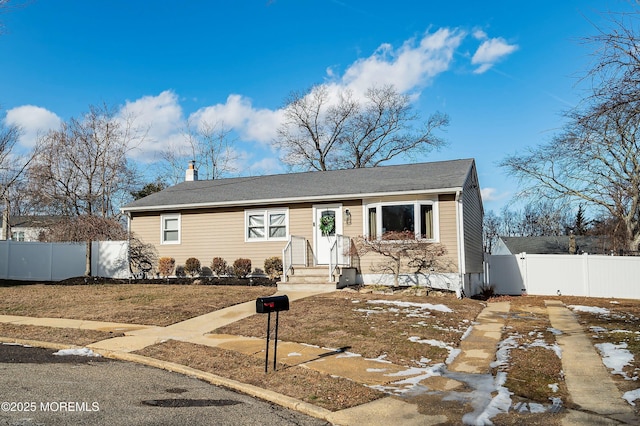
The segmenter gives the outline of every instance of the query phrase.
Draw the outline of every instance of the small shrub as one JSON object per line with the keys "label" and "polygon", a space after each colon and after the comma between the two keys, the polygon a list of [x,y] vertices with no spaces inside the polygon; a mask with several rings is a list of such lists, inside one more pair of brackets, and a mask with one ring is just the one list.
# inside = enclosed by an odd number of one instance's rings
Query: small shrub
{"label": "small shrub", "polygon": [[184,268],[186,274],[188,274],[193,277],[197,274],[200,274],[201,270],[201,265],[200,261],[196,258],[191,257],[186,260]]}
{"label": "small shrub", "polygon": [[211,277],[213,276],[213,272],[210,267],[203,266],[200,272],[200,276],[205,277]]}
{"label": "small shrub", "polygon": [[182,265],[178,265],[175,269],[175,273],[176,277],[182,278],[186,277],[185,267]]}
{"label": "small shrub", "polygon": [[495,294],[495,285],[487,284],[486,283],[481,285],[479,289],[479,293],[480,297],[486,300],[494,296]]}
{"label": "small shrub", "polygon": [[271,280],[281,276],[283,271],[283,266],[282,259],[279,257],[276,256],[265,259],[264,264],[264,270]]}
{"label": "small shrub", "polygon": [[161,257],[158,262],[158,272],[164,279],[172,274],[175,267],[175,259],[170,257]]}
{"label": "small shrub", "polygon": [[251,265],[251,260],[246,258],[239,258],[234,261],[233,266],[233,273],[236,277],[241,278],[245,278],[251,271],[252,266]]}
{"label": "small shrub", "polygon": [[211,269],[216,276],[220,277],[228,273],[228,267],[227,263],[223,258],[219,257],[214,257],[211,264]]}

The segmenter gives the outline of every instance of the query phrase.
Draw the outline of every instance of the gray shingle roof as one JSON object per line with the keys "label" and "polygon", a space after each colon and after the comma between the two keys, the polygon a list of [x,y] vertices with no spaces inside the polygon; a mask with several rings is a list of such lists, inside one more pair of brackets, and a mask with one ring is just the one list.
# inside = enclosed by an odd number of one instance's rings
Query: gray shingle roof
{"label": "gray shingle roof", "polygon": [[[540,237],[500,237],[512,254],[517,254],[525,252],[529,254],[569,254],[569,236],[544,236]],[[609,245],[605,237],[593,236],[575,236],[577,253],[604,254],[609,254]]]}
{"label": "gray shingle roof", "polygon": [[448,161],[368,168],[283,174],[200,181],[184,182],[130,203],[123,207],[123,211],[134,210],[157,210],[162,208],[199,207],[223,205],[276,202],[299,202],[315,199],[321,200],[354,198],[367,194],[385,194],[402,192],[435,191],[439,189],[462,188],[474,162],[473,158]]}

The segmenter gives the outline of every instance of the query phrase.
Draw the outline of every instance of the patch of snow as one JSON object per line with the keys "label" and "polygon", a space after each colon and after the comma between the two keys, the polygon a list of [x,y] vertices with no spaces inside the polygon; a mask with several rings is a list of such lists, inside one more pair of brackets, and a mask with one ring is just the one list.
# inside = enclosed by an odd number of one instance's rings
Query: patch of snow
{"label": "patch of snow", "polygon": [[494,368],[506,365],[509,359],[509,351],[519,347],[518,341],[516,340],[522,336],[516,334],[508,337],[508,338],[501,341],[498,346],[498,350],[496,352],[496,360],[490,364],[491,368]]}
{"label": "patch of snow", "polygon": [[355,309],[355,312],[365,313],[367,315],[381,313],[384,311],[378,310],[377,310],[359,309]]}
{"label": "patch of snow", "polygon": [[529,409],[530,413],[534,414],[538,414],[546,412],[544,405],[537,403],[529,403]]}
{"label": "patch of snow", "polygon": [[443,376],[465,382],[473,391],[465,393],[459,392],[451,392],[442,400],[457,401],[468,403],[473,407],[473,411],[464,415],[462,419],[463,423],[467,425],[493,425],[491,418],[502,413],[507,413],[511,405],[510,391],[503,386],[506,379],[506,374],[499,372],[495,378],[489,374],[471,374],[448,372]]}
{"label": "patch of snow", "polygon": [[556,383],[552,383],[554,384],[549,384],[548,386],[554,393],[559,391],[559,385]]}
{"label": "patch of snow", "polygon": [[292,352],[287,355],[289,357],[293,357],[302,356],[302,354],[296,352]]}
{"label": "patch of snow", "polygon": [[53,355],[64,356],[74,355],[79,356],[94,357],[98,357],[102,356],[94,352],[90,349],[85,347],[86,348],[72,349],[66,349],[60,350],[54,353],[53,354]]}
{"label": "patch of snow", "polygon": [[599,333],[604,333],[608,331],[607,329],[599,326],[590,326],[589,328],[592,332]]}
{"label": "patch of snow", "polygon": [[596,314],[605,315],[609,315],[610,313],[609,309],[596,307],[579,305],[568,305],[568,308],[581,312],[586,312]]}
{"label": "patch of snow", "polygon": [[536,340],[529,346],[532,347],[542,347],[548,349],[553,350],[558,358],[562,360],[562,350],[558,344],[557,343],[551,344],[551,345],[546,342],[543,340]]}
{"label": "patch of snow", "polygon": [[473,326],[469,326],[462,335],[461,340],[465,340],[471,333],[473,329]]}
{"label": "patch of snow", "polygon": [[594,345],[600,352],[604,363],[606,367],[612,370],[612,374],[619,374],[628,380],[630,379],[623,370],[623,367],[630,364],[634,358],[633,354],[627,350],[627,344],[624,342],[618,345],[606,342]]}
{"label": "patch of snow", "polygon": [[461,349],[455,348],[456,349],[450,348],[449,349],[449,354],[445,362],[448,365],[452,363],[458,355],[462,352]]}
{"label": "patch of snow", "polygon": [[366,372],[384,372],[388,370],[386,369],[378,369],[372,368],[368,368],[367,367]]}
{"label": "patch of snow", "polygon": [[379,304],[392,305],[406,308],[413,307],[421,309],[432,310],[449,313],[454,311],[442,304],[435,305],[428,303],[420,303],[401,301],[379,300],[369,300],[368,303],[373,304]]}
{"label": "patch of snow", "polygon": [[383,359],[387,357],[386,353],[382,355],[376,358],[365,358],[365,360],[370,361],[378,362],[382,363],[386,363],[391,364],[391,362],[387,360]]}
{"label": "patch of snow", "polygon": [[360,356],[362,355],[354,353],[345,351],[336,356],[336,358],[341,358],[358,357],[362,357]]}
{"label": "patch of snow", "polygon": [[418,361],[413,361],[416,362],[419,366],[423,367],[428,366],[432,360],[433,359],[423,357]]}
{"label": "patch of snow", "polygon": [[415,343],[426,344],[437,347],[445,349],[450,353],[444,363],[448,364],[452,363],[454,359],[458,356],[461,351],[460,349],[457,349],[450,345],[444,342],[432,339],[421,339],[416,336],[411,336],[408,340]]}
{"label": "patch of snow", "polygon": [[32,348],[33,346],[25,344],[23,344],[12,342],[4,342],[1,344],[9,346],[19,346],[27,348]]}
{"label": "patch of snow", "polygon": [[561,335],[564,333],[560,330],[556,329],[552,327],[547,328],[547,332],[548,331],[555,335]]}
{"label": "patch of snow", "polygon": [[626,400],[630,405],[634,406],[636,405],[634,401],[637,399],[640,399],[640,389],[636,389],[632,391],[628,391],[624,393],[622,398]]}

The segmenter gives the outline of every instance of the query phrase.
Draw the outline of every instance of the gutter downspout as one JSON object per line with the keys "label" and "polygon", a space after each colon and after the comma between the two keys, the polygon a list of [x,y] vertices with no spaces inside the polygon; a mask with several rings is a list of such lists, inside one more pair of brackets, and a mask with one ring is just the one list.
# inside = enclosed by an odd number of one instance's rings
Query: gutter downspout
{"label": "gutter downspout", "polygon": [[462,194],[462,191],[458,190],[455,197],[456,207],[456,213],[458,248],[458,257],[459,271],[460,287],[456,292],[458,297],[461,298],[464,291],[465,257],[464,231],[463,226],[464,226],[463,215],[463,207],[461,198]]}
{"label": "gutter downspout", "polygon": [[130,272],[129,277],[129,282],[131,283],[132,274],[131,265],[131,261],[130,257],[131,251],[130,245],[131,237],[131,212],[127,211],[125,213],[127,220],[127,257],[126,255],[127,260],[127,264]]}

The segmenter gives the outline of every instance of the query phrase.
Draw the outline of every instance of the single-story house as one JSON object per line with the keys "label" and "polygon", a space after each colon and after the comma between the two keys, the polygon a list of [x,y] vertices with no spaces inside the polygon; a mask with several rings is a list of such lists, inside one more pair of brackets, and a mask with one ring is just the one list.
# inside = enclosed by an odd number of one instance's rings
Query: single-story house
{"label": "single-story house", "polygon": [[160,257],[173,257],[178,265],[183,265],[188,257],[200,259],[202,266],[208,266],[214,257],[223,257],[230,265],[237,258],[251,258],[253,268],[262,268],[266,258],[277,256],[282,257],[286,272],[283,281],[300,284],[312,278],[300,278],[308,268],[321,268],[324,282],[339,278],[341,269],[357,266],[356,282],[365,284],[390,283],[389,276],[375,272],[371,262],[377,261],[374,255],[368,255],[353,263],[348,247],[356,237],[378,238],[388,231],[406,231],[418,239],[444,245],[451,267],[445,271],[435,271],[427,276],[408,273],[401,276],[405,285],[439,284],[453,290],[461,290],[473,295],[473,287],[482,284],[483,265],[482,232],[483,210],[475,162],[472,158],[458,160],[367,168],[243,177],[200,181],[193,163],[189,164],[184,182],[130,203],[121,209],[128,217],[129,230],[144,242],[155,245]]}
{"label": "single-story house", "polygon": [[39,241],[42,234],[47,228],[60,220],[59,216],[38,215],[18,216],[9,216],[8,221],[6,215],[3,215],[2,226],[0,230],[0,240],[7,240],[33,242]]}
{"label": "single-story house", "polygon": [[[565,235],[561,236],[546,236],[524,237],[500,237],[492,254],[497,255],[514,255],[522,253],[535,254],[572,254],[570,251],[570,236]],[[609,255],[611,251],[606,237],[598,236],[591,236],[575,235],[575,254],[604,254]]]}

